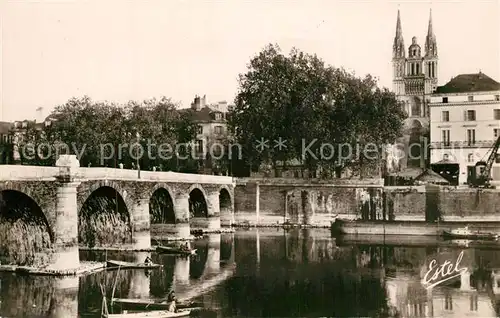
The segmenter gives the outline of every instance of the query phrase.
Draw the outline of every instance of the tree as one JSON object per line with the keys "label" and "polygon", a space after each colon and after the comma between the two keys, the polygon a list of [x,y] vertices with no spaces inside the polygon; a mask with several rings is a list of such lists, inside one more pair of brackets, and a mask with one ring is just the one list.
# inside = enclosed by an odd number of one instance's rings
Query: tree
{"label": "tree", "polygon": [[[94,102],[89,97],[85,96],[81,98],[73,98],[63,105],[57,106],[50,117],[54,119],[53,123],[44,130],[47,141],[53,146],[53,153],[69,153],[77,155],[82,166],[104,166],[115,167],[122,162],[126,167],[130,167],[138,161],[141,169],[150,169],[154,166],[161,167],[165,170],[178,170],[174,150],[177,143],[182,143],[194,139],[196,126],[192,121],[177,110],[175,105],[170,99],[163,97],[158,100],[153,98],[142,102],[130,101],[125,106],[107,102]],[[143,151],[142,156],[139,150],[139,144]]]}
{"label": "tree", "polygon": [[[393,94],[386,89],[377,88],[377,83],[369,74],[364,78],[359,78],[343,69],[326,66],[324,62],[316,56],[293,49],[288,56],[283,55],[277,45],[269,45],[251,60],[247,72],[240,75],[238,95],[235,100],[235,107],[230,117],[229,124],[238,142],[244,146],[245,158],[250,165],[267,161],[276,168],[276,163],[298,158],[311,173],[320,168],[327,172],[336,167],[341,170],[347,167],[362,166],[365,162],[374,160],[372,156],[367,156],[364,151],[357,153],[348,149],[361,149],[370,142],[380,146],[387,142],[393,142],[401,133],[402,125],[405,115]],[[286,140],[285,147],[279,147],[279,139]],[[267,141],[263,148],[259,141]]]}

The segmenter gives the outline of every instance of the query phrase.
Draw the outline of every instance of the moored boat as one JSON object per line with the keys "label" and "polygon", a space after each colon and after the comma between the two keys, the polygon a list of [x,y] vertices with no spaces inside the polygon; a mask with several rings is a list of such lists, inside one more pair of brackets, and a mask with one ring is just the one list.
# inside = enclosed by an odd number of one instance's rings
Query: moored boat
{"label": "moored boat", "polygon": [[[114,298],[111,300],[113,304],[118,304],[127,308],[144,309],[152,309],[150,310],[159,309],[168,309],[171,303],[163,300],[145,299],[138,299],[118,298]],[[192,302],[188,302],[176,301],[176,307],[180,309],[189,309],[187,308],[193,309],[192,307],[196,305]]]}
{"label": "moored boat", "polygon": [[472,231],[466,226],[467,227],[450,230],[451,231],[445,230],[443,231],[443,235],[445,238],[458,239],[482,240],[497,240],[500,236],[496,233],[484,232],[476,231]]}
{"label": "moored boat", "polygon": [[196,253],[196,249],[186,250],[180,248],[174,247],[162,246],[158,246],[156,250],[159,253],[169,254],[188,255],[193,255]]}
{"label": "moored boat", "polygon": [[111,268],[116,269],[120,268],[123,269],[150,269],[162,267],[163,265],[159,264],[149,263],[135,263],[122,261],[108,260],[106,263],[107,268]]}
{"label": "moored boat", "polygon": [[164,311],[152,311],[144,312],[130,313],[126,312],[119,314],[110,314],[104,315],[104,317],[111,318],[161,318],[180,317],[189,316],[191,312],[189,309],[183,310],[181,309],[176,312]]}

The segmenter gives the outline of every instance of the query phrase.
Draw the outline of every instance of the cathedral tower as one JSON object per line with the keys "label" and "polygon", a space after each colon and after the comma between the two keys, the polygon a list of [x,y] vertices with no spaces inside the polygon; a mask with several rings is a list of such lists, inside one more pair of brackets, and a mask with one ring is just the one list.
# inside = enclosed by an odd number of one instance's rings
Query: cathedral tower
{"label": "cathedral tower", "polygon": [[437,86],[438,72],[438,63],[437,44],[436,37],[433,31],[432,18],[432,12],[430,13],[428,25],[427,35],[425,39],[425,50],[423,53],[416,36],[412,37],[412,41],[406,52],[403,39],[400,11],[398,10],[396,29],[396,33],[393,44],[392,64],[393,66],[393,90],[400,100],[404,102],[405,106],[405,110],[410,118],[419,118],[424,122],[428,122],[429,113],[428,112],[427,103],[430,94],[434,91]]}
{"label": "cathedral tower", "polygon": [[[405,49],[400,12],[398,9],[396,27],[396,32],[393,43],[392,63],[393,73],[393,90],[399,100],[403,103],[403,107],[408,116],[405,122],[405,136],[400,142],[406,145],[404,150],[407,155],[409,151],[417,151],[418,147],[410,147],[410,145],[422,142],[422,137],[428,137],[429,131],[429,110],[430,96],[436,88],[438,83],[438,58],[437,43],[433,28],[432,19],[432,10],[430,13],[428,24],[427,34],[425,38],[424,51],[419,44],[416,36],[412,37],[411,44]],[[407,159],[399,165],[402,170],[410,167],[417,168],[424,168],[426,164],[422,159],[426,157],[421,154],[419,159]],[[413,158],[418,158],[418,153],[412,154]]]}

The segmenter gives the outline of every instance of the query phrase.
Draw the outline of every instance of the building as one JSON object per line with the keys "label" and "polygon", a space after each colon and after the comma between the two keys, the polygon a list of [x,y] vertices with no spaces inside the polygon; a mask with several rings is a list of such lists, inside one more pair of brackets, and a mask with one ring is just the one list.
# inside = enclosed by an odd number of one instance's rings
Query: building
{"label": "building", "polygon": [[210,158],[221,156],[224,152],[220,145],[226,145],[228,138],[228,129],[227,124],[228,114],[232,106],[225,101],[212,104],[206,103],[206,94],[203,97],[195,96],[190,108],[181,110],[181,111],[189,114],[194,122],[198,125],[198,129],[195,144],[195,154],[200,159],[200,170],[205,173],[228,174],[227,169],[217,166],[216,160],[210,160]]}
{"label": "building", "polygon": [[13,124],[9,122],[0,122],[0,164],[13,164],[14,161],[13,156],[13,139],[12,130]]}
{"label": "building", "polygon": [[424,51],[418,43],[417,37],[413,36],[411,45],[406,49],[404,42],[401,19],[399,9],[398,11],[396,29],[393,45],[392,63],[393,71],[393,90],[396,95],[397,99],[403,103],[403,107],[408,116],[405,121],[404,132],[404,136],[397,142],[403,146],[404,154],[409,154],[412,149],[412,156],[407,156],[396,165],[396,167],[388,166],[389,172],[404,170],[409,168],[424,168],[426,164],[422,158],[426,157],[420,153],[419,147],[409,148],[409,145],[415,143],[423,143],[422,137],[427,137],[429,133],[429,110],[428,105],[430,101],[430,95],[436,89],[438,82],[438,58],[437,43],[433,28],[432,19],[432,12],[430,13]]}
{"label": "building", "polygon": [[[450,80],[446,85],[438,87],[432,96],[430,105],[431,163],[432,169],[458,184],[466,183],[470,172],[478,161],[486,161],[488,152],[500,135],[500,84],[482,72],[474,74],[461,74]],[[493,164],[491,174],[494,181],[500,181],[500,157]]]}

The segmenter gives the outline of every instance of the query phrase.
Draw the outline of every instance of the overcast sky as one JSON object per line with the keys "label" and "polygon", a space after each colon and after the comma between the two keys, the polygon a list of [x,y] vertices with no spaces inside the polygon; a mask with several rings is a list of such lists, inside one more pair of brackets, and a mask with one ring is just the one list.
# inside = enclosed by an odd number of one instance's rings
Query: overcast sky
{"label": "overcast sky", "polygon": [[293,46],[310,53],[316,53],[329,64],[346,67],[361,75],[370,73],[380,78],[381,85],[391,87],[392,74],[390,62],[398,7],[401,11],[402,26],[406,46],[411,45],[411,36],[416,36],[423,49],[431,6],[440,61],[438,74],[440,84],[446,83],[451,77],[461,73],[483,72],[500,82],[500,37],[499,30],[500,0],[412,1],[360,0],[344,1],[284,0],[267,1],[259,0],[125,1],[82,1],[78,0],[44,1],[0,0],[1,46],[1,95],[2,120],[34,118],[36,108],[42,106],[46,114],[56,106],[75,96],[89,95],[92,99],[122,102],[132,99],[138,100],[166,95],[188,107],[195,94],[206,94],[208,101],[233,100],[237,89],[237,75],[245,70],[250,58],[270,42],[279,44],[287,53]]}

